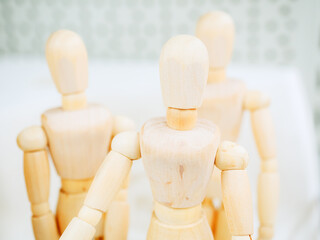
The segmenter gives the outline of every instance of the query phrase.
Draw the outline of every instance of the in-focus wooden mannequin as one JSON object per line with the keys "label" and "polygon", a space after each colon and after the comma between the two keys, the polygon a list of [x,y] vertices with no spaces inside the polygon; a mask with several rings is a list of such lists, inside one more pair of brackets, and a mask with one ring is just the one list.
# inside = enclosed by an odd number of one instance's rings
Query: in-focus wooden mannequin
{"label": "in-focus wooden mannequin", "polygon": [[[196,31],[196,36],[201,39],[208,49],[210,70],[209,69],[208,82],[202,106],[199,109],[199,116],[210,120],[219,126],[222,140],[236,141],[238,137],[244,110],[249,110],[251,114],[252,128],[253,132],[261,159],[261,170],[258,181],[258,208],[260,222],[259,237],[260,240],[268,240],[272,239],[278,200],[279,184],[276,155],[275,137],[273,124],[270,112],[268,107],[270,103],[269,98],[259,91],[247,91],[244,82],[226,77],[226,68],[230,61],[233,49],[234,35],[234,24],[232,18],[224,12],[217,11],[206,14],[199,19]],[[215,240],[224,240],[231,239],[231,235],[228,233],[226,220],[223,207],[216,210],[215,213],[209,211],[212,205],[208,205],[209,199],[221,199],[219,176],[219,171],[215,171],[210,186],[206,201],[204,203],[209,219],[214,222],[213,231],[215,236]]]}
{"label": "in-focus wooden mannequin", "polygon": [[206,193],[208,184],[212,174],[214,163],[222,170],[222,190],[228,221],[232,227],[232,235],[237,239],[249,240],[253,230],[252,201],[246,169],[248,158],[247,152],[241,147],[231,142],[223,142],[218,150],[220,142],[220,134],[218,128],[210,121],[197,118],[197,109],[201,103],[208,72],[208,55],[204,44],[196,37],[185,35],[181,35],[172,38],[165,44],[162,50],[160,60],[160,75],[163,99],[167,109],[167,116],[148,120],[143,126],[140,133],[132,132],[119,133],[112,142],[111,151],[96,174],[87,196],[77,218],[73,219],[60,239],[89,239],[93,236],[96,225],[103,213],[108,209],[111,202],[130,170],[133,160],[139,159],[141,154],[145,170],[150,182],[154,199],[154,209],[147,235],[147,240],[212,240],[213,236],[201,205]]}
{"label": "in-focus wooden mannequin", "polygon": [[[55,239],[59,238],[58,232],[62,233],[73,217],[77,215],[96,172],[109,150],[110,143],[114,135],[120,132],[135,129],[132,121],[123,117],[113,117],[107,108],[101,105],[87,103],[85,92],[87,87],[88,75],[87,53],[84,43],[78,35],[68,30],[61,30],[52,34],[48,40],[46,47],[46,57],[51,74],[58,90],[62,95],[62,107],[47,110],[42,115],[42,127],[33,127],[22,130],[17,139],[19,147],[24,151],[24,171],[27,190],[33,213],[32,220],[35,238],[40,240]],[[60,191],[57,208],[56,221],[49,207],[48,201],[49,189],[49,168],[47,154],[47,146],[57,171],[61,179],[62,185]],[[124,227],[117,234],[110,230],[108,239],[126,239],[129,209],[126,199],[126,185],[124,185],[120,196],[115,201],[112,208],[116,208],[118,212],[124,216],[120,223]],[[100,221],[95,237],[102,238],[104,234],[104,229],[108,229],[111,222],[119,222],[116,215],[111,214]]]}

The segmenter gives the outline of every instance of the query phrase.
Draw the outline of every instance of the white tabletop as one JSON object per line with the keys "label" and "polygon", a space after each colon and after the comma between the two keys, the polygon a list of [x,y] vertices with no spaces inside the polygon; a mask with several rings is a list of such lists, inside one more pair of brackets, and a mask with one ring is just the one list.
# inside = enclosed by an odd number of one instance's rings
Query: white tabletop
{"label": "white tabletop", "polygon": [[[308,103],[302,81],[297,71],[293,69],[279,68],[267,68],[251,66],[232,66],[229,71],[229,75],[243,80],[247,83],[248,88],[262,90],[271,96],[272,100],[271,110],[274,118],[277,134],[277,142],[281,190],[279,211],[276,228],[276,240],[293,239],[316,239],[317,220],[319,209],[319,199],[318,162],[315,144],[314,128],[310,104]],[[15,143],[18,132],[27,126],[40,124],[40,116],[43,111],[49,108],[60,105],[61,99],[54,86],[44,59],[28,59],[9,58],[0,60],[0,96],[1,112],[0,157],[2,164],[0,171],[0,209],[1,213],[0,222],[1,239],[33,239],[30,207],[27,197],[23,176],[22,154]],[[87,93],[89,101],[105,104],[115,114],[127,115],[136,121],[139,127],[149,118],[166,114],[162,103],[157,62],[114,62],[90,61],[89,72],[89,87]],[[131,219],[128,239],[137,240],[144,239],[151,215],[152,203],[152,198],[149,185],[143,169],[142,161],[135,161],[132,170],[129,197],[131,208]],[[247,148],[250,156],[249,171],[254,199],[256,205],[256,182],[259,169],[259,159],[250,127],[249,112],[244,117],[239,142]],[[52,209],[55,209],[60,181],[51,163],[51,181],[50,202]],[[256,220],[255,229],[259,226],[255,215]]]}

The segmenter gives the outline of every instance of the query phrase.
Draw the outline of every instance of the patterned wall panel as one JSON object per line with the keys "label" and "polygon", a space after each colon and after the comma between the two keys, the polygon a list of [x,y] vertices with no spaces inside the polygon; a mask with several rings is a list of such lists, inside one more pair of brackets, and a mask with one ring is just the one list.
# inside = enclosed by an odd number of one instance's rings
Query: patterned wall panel
{"label": "patterned wall panel", "polygon": [[184,33],[193,34],[196,21],[200,15],[210,10],[221,9],[230,13],[235,18],[237,33],[237,38],[234,56],[234,61],[251,63],[264,62],[287,64],[294,62],[299,55],[295,46],[295,36],[299,29],[299,22],[295,16],[300,11],[299,7],[304,0],[206,0],[94,0],[90,1],[80,0],[0,0],[0,25],[0,54],[14,53],[37,54],[43,53],[45,40],[52,31],[61,28],[67,28],[79,32],[84,38],[89,50],[90,55],[111,58],[158,58],[160,48],[164,41],[174,34]]}
{"label": "patterned wall panel", "polygon": [[[90,57],[101,57],[105,59],[157,59],[162,45],[172,35],[185,33],[193,35],[197,19],[206,12],[217,9],[229,12],[235,20],[237,34],[233,62],[238,63],[284,65],[296,66],[301,70],[310,95],[316,109],[316,121],[319,126],[319,137],[320,135],[320,109],[320,97],[317,93],[320,89],[319,39],[316,44],[316,32],[320,30],[319,11],[319,0],[53,0],[0,0],[0,55],[19,54],[28,54],[44,56],[44,45],[50,33],[58,29],[64,28],[76,31],[82,36],[87,46]],[[318,74],[316,79],[316,65],[318,65]]]}

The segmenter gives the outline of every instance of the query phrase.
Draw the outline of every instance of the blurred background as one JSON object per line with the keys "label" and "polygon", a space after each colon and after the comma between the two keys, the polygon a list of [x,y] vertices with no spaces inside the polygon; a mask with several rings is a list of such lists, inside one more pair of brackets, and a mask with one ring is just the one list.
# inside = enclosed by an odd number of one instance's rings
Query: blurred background
{"label": "blurred background", "polygon": [[178,34],[193,34],[198,17],[210,10],[216,9],[228,12],[234,19],[236,27],[236,36],[235,47],[232,62],[236,64],[245,64],[287,66],[294,66],[302,72],[304,83],[308,91],[308,97],[313,106],[318,135],[320,137],[320,97],[319,92],[320,84],[320,2],[316,0],[166,0],[69,0],[65,1],[61,0],[0,0],[0,56],[17,55],[38,56],[44,59],[44,46],[49,35],[54,31],[62,28],[75,31],[81,35],[86,44],[90,58],[117,59],[125,60],[132,59],[144,60],[148,59],[157,60],[162,46],[169,37]]}
{"label": "blurred background", "polygon": [[[44,52],[46,40],[52,32],[61,29],[68,29],[76,32],[83,38],[88,50],[90,76],[88,94],[88,99],[107,105],[114,113],[127,115],[135,119],[139,126],[150,117],[163,114],[158,75],[157,62],[162,45],[172,36],[179,34],[194,34],[197,20],[204,13],[214,10],[222,10],[228,12],[234,19],[236,30],[235,47],[229,74],[245,80],[249,86],[265,91],[272,96],[275,121],[278,134],[279,161],[284,158],[281,170],[287,178],[282,179],[282,191],[287,197],[281,199],[281,206],[290,205],[279,218],[279,222],[284,224],[293,212],[301,210],[289,227],[279,224],[277,239],[316,239],[316,231],[318,227],[317,216],[310,216],[319,210],[318,160],[316,142],[320,143],[320,0],[120,0],[0,0],[0,66],[1,160],[4,167],[0,170],[1,190],[0,196],[1,222],[0,228],[6,239],[32,239],[29,204],[25,192],[22,169],[22,154],[15,145],[15,136],[24,127],[40,123],[40,115],[46,109],[60,104],[60,97],[55,88],[46,65]],[[146,205],[151,209],[151,203],[144,204],[144,188],[149,190],[149,186],[141,176],[143,169],[142,165],[132,172],[133,184],[141,184],[139,189],[140,197],[131,196],[131,200],[142,209]],[[248,120],[244,122],[243,132],[248,130],[250,134],[241,134],[240,141],[253,152],[253,156],[257,156],[252,138]],[[59,180],[53,170],[52,176],[53,188],[50,198],[53,209],[55,205]],[[312,227],[300,230],[298,234],[291,233],[301,225],[303,221]],[[139,234],[132,233],[129,239],[142,239]],[[147,226],[139,228],[138,223],[133,223],[133,227],[143,232]],[[296,200],[295,204],[288,203],[292,198]],[[139,207],[132,212],[139,214]],[[253,168],[258,169],[258,164],[253,164]],[[250,177],[255,181],[256,174]],[[150,192],[145,196],[151,199]],[[295,187],[302,191],[294,191]],[[145,217],[147,223],[150,216]],[[285,232],[282,238],[280,232]]]}

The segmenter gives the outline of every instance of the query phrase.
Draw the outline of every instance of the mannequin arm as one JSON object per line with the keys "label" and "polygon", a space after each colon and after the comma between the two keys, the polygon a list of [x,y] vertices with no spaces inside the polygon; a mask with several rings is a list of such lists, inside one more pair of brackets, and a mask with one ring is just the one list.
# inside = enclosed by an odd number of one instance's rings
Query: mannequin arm
{"label": "mannequin arm", "polygon": [[99,222],[103,212],[106,212],[112,201],[120,189],[127,177],[131,168],[132,160],[140,159],[140,146],[138,133],[134,131],[124,132],[117,135],[113,140],[111,146],[111,150],[100,167],[91,185],[83,206],[80,210],[78,216],[71,221],[66,229],[60,239],[67,240],[65,239],[72,240],[76,239],[87,240],[85,239],[91,240],[94,236],[96,224]]}
{"label": "mannequin arm", "polygon": [[222,196],[229,228],[233,240],[250,240],[253,233],[253,214],[252,199],[249,181],[245,168],[247,167],[248,159],[248,155],[245,149],[234,143],[226,141],[223,141],[218,150],[216,157],[215,164],[221,171],[221,180]]}
{"label": "mannequin arm", "polygon": [[279,179],[277,167],[275,133],[272,119],[269,107],[270,102],[268,97],[257,91],[251,91],[246,94],[244,107],[251,112],[251,116],[252,128],[259,154],[261,158],[261,170],[258,181],[258,211],[260,223],[259,232],[259,240],[271,240],[274,235],[274,226],[277,209],[279,192]]}
{"label": "mannequin arm", "polygon": [[50,180],[49,163],[46,149],[47,143],[47,139],[45,133],[41,127],[29,127],[22,131],[18,136],[17,141],[18,145],[24,152],[24,173],[26,186],[29,200],[31,204],[31,209],[33,214],[32,218],[32,222],[35,239],[40,240],[55,240],[59,238],[57,226],[55,218],[49,207],[48,199],[49,197]]}

